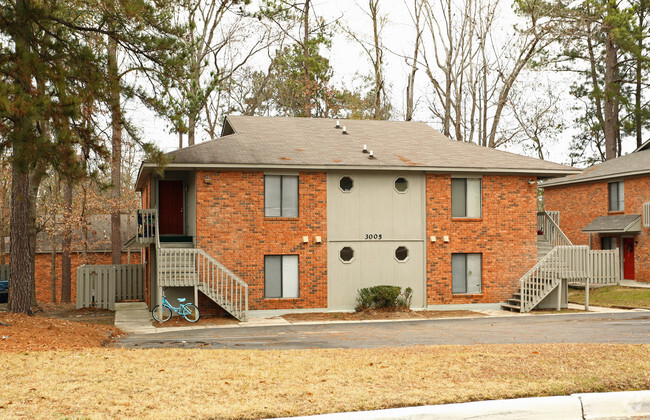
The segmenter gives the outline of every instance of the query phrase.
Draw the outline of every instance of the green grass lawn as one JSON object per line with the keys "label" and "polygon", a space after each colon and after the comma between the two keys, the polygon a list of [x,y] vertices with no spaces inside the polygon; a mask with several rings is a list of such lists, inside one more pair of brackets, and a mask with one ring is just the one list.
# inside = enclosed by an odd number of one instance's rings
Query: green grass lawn
{"label": "green grass lawn", "polygon": [[[594,306],[613,307],[650,308],[650,289],[642,289],[617,286],[609,286],[595,289],[590,289],[590,293],[589,304]],[[569,289],[569,301],[580,304],[584,304],[585,300],[585,290]]]}

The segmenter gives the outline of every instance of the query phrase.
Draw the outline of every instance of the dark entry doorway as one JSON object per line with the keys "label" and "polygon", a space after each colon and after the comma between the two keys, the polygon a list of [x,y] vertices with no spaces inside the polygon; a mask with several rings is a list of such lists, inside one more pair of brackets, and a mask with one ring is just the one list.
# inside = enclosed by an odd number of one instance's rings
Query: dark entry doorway
{"label": "dark entry doorway", "polygon": [[623,278],[629,280],[635,280],[634,259],[634,238],[623,238],[623,260],[624,258],[623,267],[624,274]]}
{"label": "dark entry doorway", "polygon": [[183,205],[184,201],[183,192],[183,180],[159,180],[159,229],[161,235],[184,235],[184,230]]}

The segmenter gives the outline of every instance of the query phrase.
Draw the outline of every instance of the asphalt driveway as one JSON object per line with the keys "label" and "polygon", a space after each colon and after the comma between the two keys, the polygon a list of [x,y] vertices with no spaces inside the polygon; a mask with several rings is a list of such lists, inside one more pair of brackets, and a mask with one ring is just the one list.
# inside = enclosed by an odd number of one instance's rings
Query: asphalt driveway
{"label": "asphalt driveway", "polygon": [[185,348],[274,349],[339,348],[370,348],[449,344],[453,345],[527,343],[624,343],[639,344],[650,343],[650,311],[635,312],[552,315],[421,320],[416,321],[356,322],[298,325],[265,326],[238,328],[211,328],[125,336],[114,345],[126,348]]}

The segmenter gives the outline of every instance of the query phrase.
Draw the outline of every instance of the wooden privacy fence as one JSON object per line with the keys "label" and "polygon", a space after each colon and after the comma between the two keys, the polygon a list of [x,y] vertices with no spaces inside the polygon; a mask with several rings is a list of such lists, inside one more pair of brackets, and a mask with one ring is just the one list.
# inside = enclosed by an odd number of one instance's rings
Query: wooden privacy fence
{"label": "wooden privacy fence", "polygon": [[144,265],[82,265],[77,270],[77,292],[76,305],[78,309],[84,307],[96,307],[114,310],[116,301],[127,300],[144,300]]}

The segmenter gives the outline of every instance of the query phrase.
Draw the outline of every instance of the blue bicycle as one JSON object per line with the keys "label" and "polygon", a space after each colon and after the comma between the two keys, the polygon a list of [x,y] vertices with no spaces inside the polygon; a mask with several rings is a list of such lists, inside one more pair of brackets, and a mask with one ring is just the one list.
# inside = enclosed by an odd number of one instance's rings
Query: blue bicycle
{"label": "blue bicycle", "polygon": [[160,305],[156,305],[152,310],[152,315],[155,320],[161,322],[165,322],[170,319],[173,311],[182,316],[189,322],[195,322],[199,320],[200,316],[198,307],[191,303],[185,303],[186,298],[177,298],[179,305],[178,307],[172,306],[166,298],[164,291],[163,292],[163,300],[162,307],[160,310],[160,318],[158,312]]}

